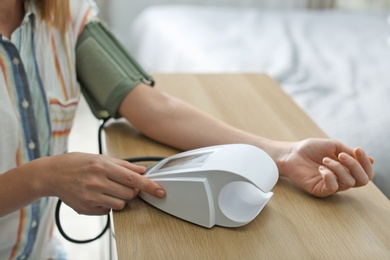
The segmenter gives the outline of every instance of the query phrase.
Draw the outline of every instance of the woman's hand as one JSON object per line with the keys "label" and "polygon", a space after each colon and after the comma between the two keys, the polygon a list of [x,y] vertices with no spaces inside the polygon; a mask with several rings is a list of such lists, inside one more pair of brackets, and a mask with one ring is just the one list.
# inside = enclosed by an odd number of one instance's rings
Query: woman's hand
{"label": "woman's hand", "polygon": [[42,163],[42,175],[45,179],[40,183],[46,187],[42,187],[46,192],[45,196],[56,196],[80,214],[95,215],[101,215],[109,213],[111,209],[118,210],[123,209],[127,202],[136,196],[139,190],[144,191],[156,197],[161,198],[165,196],[163,189],[156,183],[142,176],[145,171],[145,167],[129,163],[123,160],[117,159],[102,155],[97,155],[78,153],[71,153],[38,159],[35,163]]}
{"label": "woman's hand", "polygon": [[286,176],[295,184],[307,192],[318,197],[327,197],[339,191],[346,190],[353,187],[358,187],[366,185],[374,176],[374,172],[372,167],[373,159],[366,155],[364,151],[360,148],[353,149],[335,140],[321,139],[308,139],[303,141],[291,144],[290,151],[279,166],[279,170],[282,176]]}

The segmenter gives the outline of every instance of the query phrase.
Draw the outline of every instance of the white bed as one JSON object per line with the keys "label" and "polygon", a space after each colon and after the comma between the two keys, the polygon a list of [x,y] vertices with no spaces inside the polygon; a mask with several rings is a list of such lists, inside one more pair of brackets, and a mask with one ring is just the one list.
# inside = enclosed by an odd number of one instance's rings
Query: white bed
{"label": "white bed", "polygon": [[343,11],[337,10],[318,11],[299,10],[269,11],[252,8],[224,8],[174,5],[151,7],[142,12],[128,30],[128,38],[133,40],[127,46],[133,54],[148,71],[155,72],[266,72],[277,80],[283,88],[312,118],[331,138],[335,138],[353,146],[362,146],[376,159],[375,166],[376,172],[375,183],[390,199],[390,101],[390,48],[388,44],[390,29],[387,19],[390,10],[374,11]]}

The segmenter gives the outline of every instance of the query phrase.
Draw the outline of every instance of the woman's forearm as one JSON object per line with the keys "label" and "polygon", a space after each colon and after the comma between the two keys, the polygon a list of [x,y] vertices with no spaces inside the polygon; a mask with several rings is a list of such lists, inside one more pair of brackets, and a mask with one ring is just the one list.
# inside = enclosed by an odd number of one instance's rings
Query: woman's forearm
{"label": "woman's forearm", "polygon": [[184,150],[213,145],[233,143],[244,143],[253,145],[262,149],[272,157],[278,168],[280,176],[284,176],[288,178],[295,184],[307,192],[319,197],[325,197],[350,188],[366,185],[375,175],[371,165],[372,161],[361,149],[354,149],[334,140],[313,138],[295,142],[280,142],[258,136],[239,130],[211,117],[194,107],[173,97],[168,96],[155,89],[140,85],[127,95],[119,110],[120,114],[125,117],[146,136],[158,141]]}
{"label": "woman's forearm", "polygon": [[43,192],[41,189],[42,183],[39,179],[39,174],[36,173],[39,171],[39,162],[33,160],[33,162],[26,164],[20,166],[10,170],[0,175],[0,217],[8,214],[12,212],[28,205],[32,203],[42,197]]}
{"label": "woman's forearm", "polygon": [[[120,113],[124,116],[140,131],[151,139],[155,140],[182,150],[187,150],[201,147],[232,143],[244,143],[253,145],[259,147],[268,153],[274,160],[278,164],[282,163],[281,154],[288,154],[279,152],[282,149],[289,149],[288,145],[252,134],[233,127],[208,115],[196,108],[182,101],[170,96],[165,95],[158,90],[143,86],[139,86],[128,95],[120,108]],[[144,105],[146,101],[149,105]],[[139,109],[131,109],[135,107]],[[139,102],[139,105],[134,103]]]}

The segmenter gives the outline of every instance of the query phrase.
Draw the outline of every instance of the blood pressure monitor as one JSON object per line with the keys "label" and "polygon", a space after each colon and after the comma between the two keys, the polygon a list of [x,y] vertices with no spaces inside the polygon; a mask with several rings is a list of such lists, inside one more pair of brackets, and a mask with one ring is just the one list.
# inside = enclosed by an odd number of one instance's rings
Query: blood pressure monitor
{"label": "blood pressure monitor", "polygon": [[145,176],[161,185],[166,190],[166,198],[158,199],[144,192],[140,192],[139,196],[148,203],[174,216],[204,227],[210,228],[216,225],[228,227],[239,227],[252,221],[260,212],[273,195],[271,191],[278,179],[278,171],[276,165],[270,156],[262,150],[254,146],[243,144],[230,144],[203,148],[185,152],[169,157],[150,167]]}

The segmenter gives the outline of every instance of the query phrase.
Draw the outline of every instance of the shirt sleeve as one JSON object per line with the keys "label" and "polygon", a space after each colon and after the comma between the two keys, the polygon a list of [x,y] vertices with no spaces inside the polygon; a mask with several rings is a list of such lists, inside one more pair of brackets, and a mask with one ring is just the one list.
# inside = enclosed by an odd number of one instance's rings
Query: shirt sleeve
{"label": "shirt sleeve", "polygon": [[96,3],[92,0],[69,0],[70,6],[70,12],[72,20],[73,30],[75,34],[76,38],[80,35],[83,30],[84,27],[87,23],[96,19],[99,11]]}

